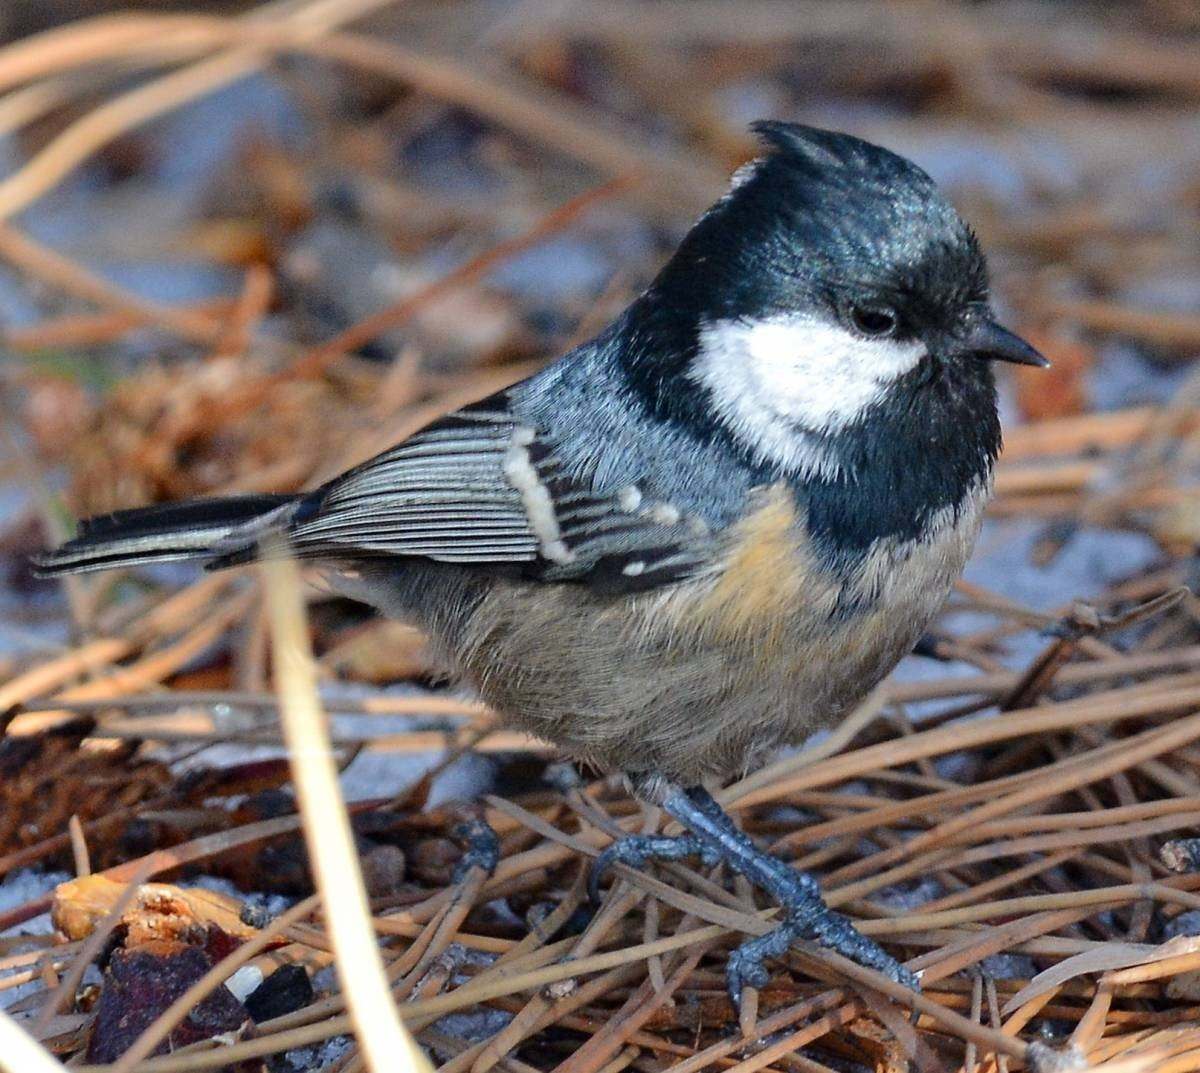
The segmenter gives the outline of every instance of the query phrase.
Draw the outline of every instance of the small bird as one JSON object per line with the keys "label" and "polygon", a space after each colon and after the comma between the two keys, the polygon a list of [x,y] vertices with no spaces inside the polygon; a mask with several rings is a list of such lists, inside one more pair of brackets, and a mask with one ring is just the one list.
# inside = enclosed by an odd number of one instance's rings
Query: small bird
{"label": "small bird", "polygon": [[732,952],[727,968],[731,998],[768,982],[765,964],[801,939],[814,940],[915,988],[915,975],[824,904],[814,879],[758,848],[722,810],[708,788],[753,769],[773,750],[840,722],[919,640],[962,570],[975,541],[1001,441],[992,362],[1046,365],[1038,351],[996,323],[989,301],[986,263],[973,233],[920,167],[883,148],[845,134],[773,120],[754,124],[765,151],[735,173],[730,190],[698,220],[651,284],[609,327],[530,378],[442,417],[394,447],[306,494],[229,497],[125,511],[83,522],[78,536],[36,562],[45,577],[167,560],[202,559],[213,569],[249,561],[281,539],[296,557],[322,565],[336,590],[422,627],[449,662],[504,720],[605,771],[624,773],[633,791],[680,822],[683,836],[633,835],[608,846],[592,872],[594,889],[608,866],[696,856],[725,863],[780,903],[782,923]]}

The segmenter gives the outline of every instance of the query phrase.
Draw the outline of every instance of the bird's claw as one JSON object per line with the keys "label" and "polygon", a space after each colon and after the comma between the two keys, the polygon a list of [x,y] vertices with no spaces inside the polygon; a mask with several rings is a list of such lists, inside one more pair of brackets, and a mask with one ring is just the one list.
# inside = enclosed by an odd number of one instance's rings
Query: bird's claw
{"label": "bird's claw", "polygon": [[859,933],[847,919],[829,909],[819,900],[815,906],[807,901],[802,907],[785,906],[788,917],[772,931],[740,944],[729,956],[726,973],[728,991],[736,1011],[741,1012],[744,988],[748,986],[761,989],[769,983],[770,975],[765,965],[766,959],[781,957],[798,941],[807,940],[816,942],[867,968],[874,969],[893,981],[915,992],[921,991],[919,977],[885,951],[877,943]]}
{"label": "bird's claw", "polygon": [[713,865],[719,862],[721,856],[692,835],[676,836],[652,835],[630,835],[615,841],[603,850],[593,863],[588,882],[589,895],[594,904],[600,902],[600,884],[606,872],[616,863],[622,863],[634,868],[642,868],[651,860],[674,861],[694,857],[700,858],[705,864]]}
{"label": "bird's claw", "polygon": [[749,941],[736,948],[729,956],[726,969],[726,980],[728,993],[735,1009],[740,1017],[742,1009],[745,987],[764,988],[769,983],[770,975],[765,966],[763,958],[745,948],[751,945]]}
{"label": "bird's claw", "polygon": [[[861,934],[847,918],[831,910],[824,902],[815,878],[760,849],[741,831],[709,791],[700,786],[673,787],[662,797],[661,806],[690,832],[689,838],[673,840],[652,836],[637,836],[608,848],[597,863],[597,871],[619,858],[638,866],[651,856],[680,856],[701,851],[706,859],[720,860],[776,900],[782,910],[782,920],[773,930],[744,942],[729,957],[727,972],[729,994],[740,1015],[745,987],[761,988],[770,981],[765,961],[782,957],[797,940],[810,940],[917,992],[920,980],[873,940]],[[656,852],[662,843],[669,853]]]}
{"label": "bird's claw", "polygon": [[860,933],[847,918],[826,907],[814,878],[776,861],[777,867],[770,868],[769,892],[779,901],[784,913],[784,920],[772,931],[745,942],[730,955],[727,970],[727,983],[731,999],[740,1013],[744,986],[762,988],[770,979],[764,963],[767,959],[782,957],[798,940],[812,941],[835,952],[860,965],[878,971],[894,982],[917,992],[921,991],[919,978],[874,941]]}

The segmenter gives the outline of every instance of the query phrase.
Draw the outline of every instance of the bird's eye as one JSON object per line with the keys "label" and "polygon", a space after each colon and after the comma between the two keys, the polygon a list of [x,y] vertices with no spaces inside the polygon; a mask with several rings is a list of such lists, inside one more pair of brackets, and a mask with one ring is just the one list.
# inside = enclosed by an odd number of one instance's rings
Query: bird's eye
{"label": "bird's eye", "polygon": [[887,309],[859,306],[854,306],[850,311],[850,319],[855,329],[864,335],[871,337],[881,337],[890,335],[896,330],[898,321],[895,313]]}

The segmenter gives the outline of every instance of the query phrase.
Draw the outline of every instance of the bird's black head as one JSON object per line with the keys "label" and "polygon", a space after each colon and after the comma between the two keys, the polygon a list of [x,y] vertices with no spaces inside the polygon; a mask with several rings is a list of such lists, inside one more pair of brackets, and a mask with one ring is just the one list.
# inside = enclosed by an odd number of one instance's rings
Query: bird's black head
{"label": "bird's black head", "polygon": [[989,304],[986,263],[973,233],[923,170],[890,151],[848,135],[780,122],[755,124],[769,151],[737,172],[730,191],[699,220],[626,319],[631,373],[653,393],[669,393],[679,405],[689,405],[682,381],[702,390],[701,408],[715,411],[753,455],[782,463],[809,458],[814,438],[837,435],[883,408],[908,407],[912,392],[925,383],[974,386],[981,398],[991,399],[990,359],[1043,364],[1029,345],[995,324]]}
{"label": "bird's black head", "polygon": [[974,235],[922,169],[890,151],[845,134],[778,122],[760,122],[754,127],[770,150],[735,174],[731,190],[693,227],[655,284],[677,305],[705,319],[760,319],[802,311],[821,315],[867,335],[886,333],[902,340],[930,331],[951,331],[967,309],[987,302],[987,268]]}

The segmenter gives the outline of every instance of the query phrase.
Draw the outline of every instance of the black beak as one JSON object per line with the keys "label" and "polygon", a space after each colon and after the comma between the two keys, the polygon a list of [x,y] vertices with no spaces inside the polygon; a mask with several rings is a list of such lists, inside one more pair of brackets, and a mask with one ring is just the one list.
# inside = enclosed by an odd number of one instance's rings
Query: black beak
{"label": "black beak", "polygon": [[994,360],[1042,368],[1049,367],[1050,363],[1042,354],[1018,336],[990,320],[983,320],[978,322],[961,344],[963,351],[981,359]]}

